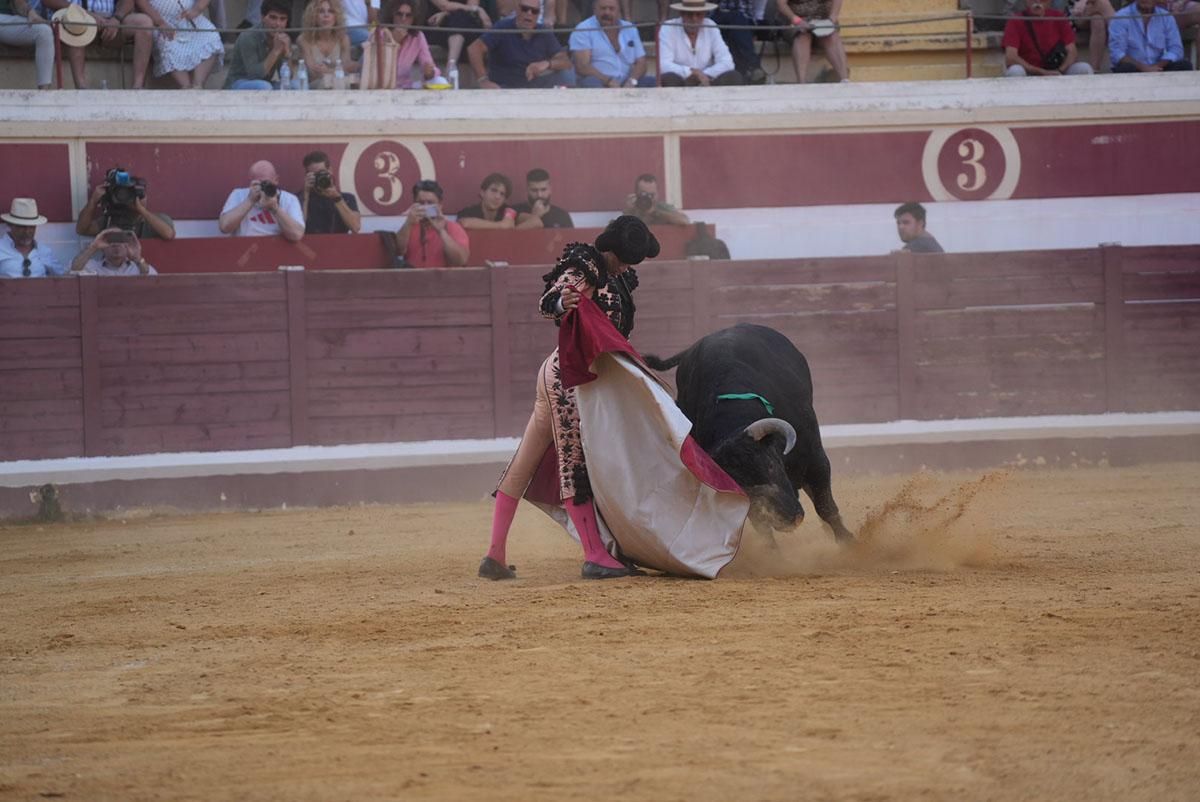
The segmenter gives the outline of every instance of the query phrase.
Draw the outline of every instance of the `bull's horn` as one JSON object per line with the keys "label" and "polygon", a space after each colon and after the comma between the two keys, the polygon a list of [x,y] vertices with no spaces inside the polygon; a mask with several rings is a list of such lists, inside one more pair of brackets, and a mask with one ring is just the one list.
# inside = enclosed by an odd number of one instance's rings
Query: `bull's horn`
{"label": "bull's horn", "polygon": [[783,435],[786,439],[784,454],[788,454],[793,448],[797,441],[797,434],[793,426],[785,420],[777,418],[765,418],[756,421],[746,427],[745,432],[757,441],[770,434],[775,433]]}

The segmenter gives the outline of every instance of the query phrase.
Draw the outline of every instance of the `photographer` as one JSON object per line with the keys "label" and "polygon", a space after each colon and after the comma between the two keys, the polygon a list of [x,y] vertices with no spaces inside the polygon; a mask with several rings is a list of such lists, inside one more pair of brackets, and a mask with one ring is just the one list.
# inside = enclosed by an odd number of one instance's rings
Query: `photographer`
{"label": "photographer", "polygon": [[102,230],[114,227],[134,231],[139,239],[157,238],[166,241],[174,240],[176,234],[173,221],[169,216],[151,212],[146,205],[146,184],[143,179],[133,176],[120,166],[108,171],[103,183],[95,187],[76,224],[76,233],[81,236],[94,236]]}
{"label": "photographer", "polygon": [[281,235],[290,242],[299,242],[304,234],[303,212],[298,197],[279,187],[277,171],[270,161],[258,161],[250,167],[250,186],[232,190],[224,206],[218,222],[219,230],[224,234],[242,236],[264,236]]}
{"label": "photographer", "polygon": [[303,164],[306,172],[302,206],[306,234],[333,234],[358,233],[361,229],[361,216],[357,209],[357,200],[353,194],[340,192],[333,179],[328,155],[321,151],[313,151],[304,157]]}
{"label": "photographer", "polygon": [[656,177],[650,174],[643,174],[635,180],[635,192],[627,196],[623,214],[636,216],[648,225],[662,224],[691,225],[687,215],[679,211],[672,205],[658,200],[658,187]]}
{"label": "photographer", "polygon": [[414,202],[407,212],[405,222],[396,235],[397,255],[404,258],[409,266],[419,268],[464,266],[469,258],[469,240],[467,232],[457,223],[446,219],[442,210],[443,188],[434,180],[421,180],[415,184],[412,191]]}
{"label": "photographer", "polygon": [[154,275],[158,273],[142,256],[140,243],[134,232],[115,228],[109,228],[99,233],[88,246],[75,257],[70,268],[73,273],[104,276],[127,276]]}

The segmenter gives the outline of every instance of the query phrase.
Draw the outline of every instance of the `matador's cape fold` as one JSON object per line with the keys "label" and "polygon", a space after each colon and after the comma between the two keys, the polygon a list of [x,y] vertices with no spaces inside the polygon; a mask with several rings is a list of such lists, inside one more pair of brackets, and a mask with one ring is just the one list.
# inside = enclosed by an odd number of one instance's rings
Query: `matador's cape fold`
{"label": "matador's cape fold", "polygon": [[749,508],[748,497],[690,436],[692,424],[678,409],[670,393],[593,301],[584,298],[576,309],[564,316],[559,334],[559,357],[564,387],[576,387],[583,447],[590,481],[604,535],[615,540],[623,553],[641,565],[676,575],[715,578],[737,553]]}

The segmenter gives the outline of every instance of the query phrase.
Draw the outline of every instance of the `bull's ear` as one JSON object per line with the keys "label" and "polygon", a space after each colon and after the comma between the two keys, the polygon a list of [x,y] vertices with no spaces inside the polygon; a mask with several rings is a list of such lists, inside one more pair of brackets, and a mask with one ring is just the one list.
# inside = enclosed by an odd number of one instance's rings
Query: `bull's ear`
{"label": "bull's ear", "polygon": [[786,441],[783,453],[788,454],[794,447],[797,441],[797,435],[793,426],[785,420],[777,418],[765,418],[754,422],[745,428],[745,433],[758,442],[770,434],[778,434],[784,436]]}

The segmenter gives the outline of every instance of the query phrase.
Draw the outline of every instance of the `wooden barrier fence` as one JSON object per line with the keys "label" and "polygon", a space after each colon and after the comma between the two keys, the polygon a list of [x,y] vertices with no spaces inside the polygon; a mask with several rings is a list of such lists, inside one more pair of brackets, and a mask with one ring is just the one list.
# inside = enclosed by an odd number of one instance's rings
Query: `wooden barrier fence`
{"label": "wooden barrier fence", "polygon": [[[18,459],[519,435],[532,402],[534,372],[555,343],[556,329],[536,312],[544,266],[394,271],[304,271],[111,279],[91,277],[0,281],[0,459]],[[642,268],[634,345],[663,356],[675,352],[705,333],[742,321],[771,325],[788,335],[808,356],[815,376],[817,409],[823,423],[1200,408],[1200,246],[1137,248],[1110,247],[1088,250],[734,262],[667,262]]]}

